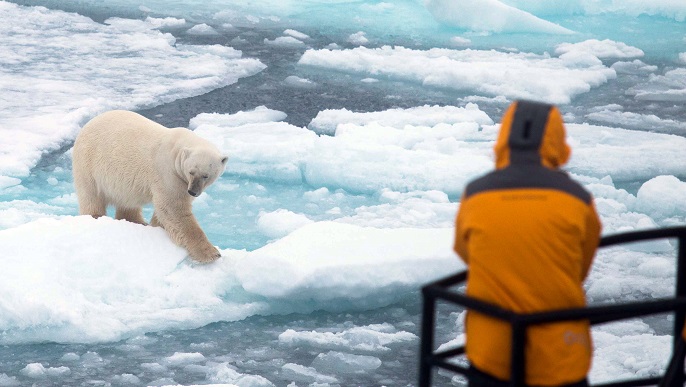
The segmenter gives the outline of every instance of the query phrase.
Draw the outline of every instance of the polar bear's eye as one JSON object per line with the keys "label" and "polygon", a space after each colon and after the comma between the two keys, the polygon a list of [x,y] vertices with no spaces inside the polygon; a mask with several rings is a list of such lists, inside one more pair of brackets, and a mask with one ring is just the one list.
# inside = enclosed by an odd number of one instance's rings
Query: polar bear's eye
{"label": "polar bear's eye", "polygon": [[203,175],[203,177],[202,175],[203,179],[208,179],[209,177],[209,175]]}
{"label": "polar bear's eye", "polygon": [[192,171],[188,173],[191,175],[192,176],[196,175],[195,174],[195,172]]}

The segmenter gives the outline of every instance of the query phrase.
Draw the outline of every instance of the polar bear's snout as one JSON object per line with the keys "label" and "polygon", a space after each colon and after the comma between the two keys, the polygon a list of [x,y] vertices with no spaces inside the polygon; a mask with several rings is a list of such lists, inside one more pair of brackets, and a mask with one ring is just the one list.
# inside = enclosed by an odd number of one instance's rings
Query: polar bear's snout
{"label": "polar bear's snout", "polygon": [[204,183],[203,185],[205,179],[201,178],[192,177],[190,180],[187,193],[194,197],[198,197],[202,192],[204,187],[203,188]]}

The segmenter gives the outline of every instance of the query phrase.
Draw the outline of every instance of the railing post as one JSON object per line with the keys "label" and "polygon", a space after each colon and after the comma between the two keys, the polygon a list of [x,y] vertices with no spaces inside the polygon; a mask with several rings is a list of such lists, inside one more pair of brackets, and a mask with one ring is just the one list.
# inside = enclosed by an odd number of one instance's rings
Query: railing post
{"label": "railing post", "polygon": [[[671,386],[683,386],[684,378],[684,351],[677,351],[678,344],[682,339],[682,333],[686,319],[686,312],[679,310],[675,311],[674,328],[673,356],[677,357],[676,361],[677,367]],[[678,238],[677,256],[676,263],[677,267],[676,276],[676,298],[686,297],[686,233],[681,231]]]}
{"label": "railing post", "polygon": [[514,319],[512,322],[512,343],[511,366],[510,385],[513,387],[520,387],[525,386],[525,369],[526,365],[525,356],[525,351],[526,333],[527,325],[518,319]]}
{"label": "railing post", "polygon": [[419,387],[431,387],[432,368],[430,361],[433,354],[434,338],[434,329],[436,310],[436,299],[433,294],[429,294],[428,288],[422,288],[423,304],[423,310],[421,332],[420,364],[419,381]]}

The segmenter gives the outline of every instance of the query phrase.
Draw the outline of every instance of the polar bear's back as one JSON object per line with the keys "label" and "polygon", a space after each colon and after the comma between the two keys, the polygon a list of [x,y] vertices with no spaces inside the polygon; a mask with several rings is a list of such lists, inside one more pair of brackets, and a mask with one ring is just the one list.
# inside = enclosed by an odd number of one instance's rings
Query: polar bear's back
{"label": "polar bear's back", "polygon": [[108,203],[129,207],[134,207],[149,203],[151,199],[150,184],[156,177],[154,155],[161,142],[170,133],[169,129],[134,112],[119,110],[104,113],[94,118],[83,127],[75,142],[73,152],[73,171],[77,192],[82,185],[95,184],[98,191],[106,195]]}
{"label": "polar bear's back", "polygon": [[153,141],[158,139],[169,129],[134,112],[121,110],[113,110],[97,116],[91,120],[83,127],[76,140],[75,147],[82,143],[87,147],[94,147],[100,149],[101,152],[109,152],[108,148],[113,150],[112,146],[117,147],[126,146],[130,145],[132,139],[139,139],[142,145],[149,144]]}

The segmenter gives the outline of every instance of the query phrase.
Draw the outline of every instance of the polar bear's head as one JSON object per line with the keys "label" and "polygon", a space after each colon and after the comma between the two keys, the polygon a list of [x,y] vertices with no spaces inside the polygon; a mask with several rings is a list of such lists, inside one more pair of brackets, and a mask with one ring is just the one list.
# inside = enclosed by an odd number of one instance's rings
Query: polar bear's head
{"label": "polar bear's head", "polygon": [[188,148],[184,149],[184,157],[183,168],[184,174],[188,182],[188,194],[196,198],[223,173],[228,157],[222,155],[218,152],[204,147],[199,148]]}

